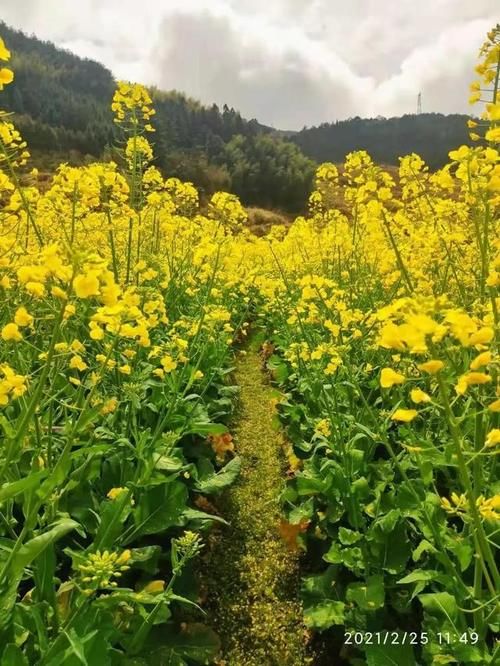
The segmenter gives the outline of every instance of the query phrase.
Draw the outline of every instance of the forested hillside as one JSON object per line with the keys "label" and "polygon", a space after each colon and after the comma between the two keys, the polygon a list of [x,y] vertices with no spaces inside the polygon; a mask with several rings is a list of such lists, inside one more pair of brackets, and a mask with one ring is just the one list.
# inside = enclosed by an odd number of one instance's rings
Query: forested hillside
{"label": "forested hillside", "polygon": [[[219,188],[233,190],[245,202],[297,211],[303,207],[310,190],[314,168],[313,163],[305,158],[296,146],[276,136],[270,136],[271,130],[254,120],[246,121],[234,108],[203,105],[177,91],[165,92],[153,89],[151,93],[157,113],[154,118],[156,165],[166,174],[194,182],[206,196]],[[12,64],[15,71],[15,81],[3,94],[3,106],[16,114],[16,123],[33,151],[50,161],[50,152],[64,159],[71,153],[74,161],[110,155],[118,144],[110,104],[116,84],[111,72],[99,63],[85,59],[0,23],[0,32],[12,52]],[[237,138],[238,153],[230,143],[233,138]]]}
{"label": "forested hillside", "polygon": [[435,113],[422,113],[390,118],[380,118],[364,119],[359,117],[333,123],[326,123],[316,127],[306,128],[290,137],[308,157],[318,161],[342,162],[347,153],[358,150],[366,150],[377,162],[398,165],[398,156],[416,152],[434,169],[442,167],[447,161],[449,151],[458,145],[470,143],[467,127],[468,116],[459,114],[447,115]]}

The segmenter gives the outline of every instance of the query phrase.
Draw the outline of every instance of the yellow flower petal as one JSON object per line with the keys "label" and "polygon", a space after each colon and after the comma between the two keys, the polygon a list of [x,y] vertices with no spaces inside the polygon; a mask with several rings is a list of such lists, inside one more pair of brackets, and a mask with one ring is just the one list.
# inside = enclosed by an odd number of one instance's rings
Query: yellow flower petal
{"label": "yellow flower petal", "polygon": [[4,85],[10,84],[14,79],[14,73],[9,69],[5,68],[1,68],[0,71],[0,90],[2,89]]}
{"label": "yellow flower petal", "polygon": [[406,422],[411,422],[417,417],[418,413],[416,410],[410,409],[398,409],[392,414],[391,419],[395,421]]}

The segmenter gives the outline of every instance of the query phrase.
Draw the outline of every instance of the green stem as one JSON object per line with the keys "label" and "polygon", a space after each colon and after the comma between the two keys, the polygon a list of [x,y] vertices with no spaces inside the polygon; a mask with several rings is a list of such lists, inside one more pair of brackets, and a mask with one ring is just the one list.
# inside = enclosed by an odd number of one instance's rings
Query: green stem
{"label": "green stem", "polygon": [[490,545],[486,536],[476,502],[477,498],[469,476],[467,466],[462,449],[462,439],[454,416],[452,412],[446,388],[442,377],[438,374],[437,378],[440,393],[443,404],[449,431],[451,435],[455,450],[461,482],[466,492],[470,515],[474,525],[478,548],[477,556],[481,559],[485,570],[489,570],[494,584],[493,594],[495,594],[495,588],[498,589],[500,585],[500,578],[495,560]]}

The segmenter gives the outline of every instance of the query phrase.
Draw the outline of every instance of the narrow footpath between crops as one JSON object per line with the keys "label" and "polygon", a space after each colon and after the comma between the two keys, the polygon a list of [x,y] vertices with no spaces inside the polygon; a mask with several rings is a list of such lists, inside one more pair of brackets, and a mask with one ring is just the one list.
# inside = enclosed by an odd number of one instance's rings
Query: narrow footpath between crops
{"label": "narrow footpath between crops", "polygon": [[302,610],[297,597],[299,578],[297,554],[289,549],[280,534],[279,496],[284,486],[285,467],[280,435],[273,423],[273,399],[276,395],[262,370],[262,362],[254,344],[249,343],[245,351],[239,353],[235,374],[236,383],[241,387],[240,406],[234,428],[235,449],[242,459],[242,470],[238,480],[219,503],[220,512],[231,525],[214,535],[208,558],[208,599],[211,604],[209,622],[222,638],[222,656],[218,666],[300,666],[311,663],[306,650],[307,632],[301,620]]}

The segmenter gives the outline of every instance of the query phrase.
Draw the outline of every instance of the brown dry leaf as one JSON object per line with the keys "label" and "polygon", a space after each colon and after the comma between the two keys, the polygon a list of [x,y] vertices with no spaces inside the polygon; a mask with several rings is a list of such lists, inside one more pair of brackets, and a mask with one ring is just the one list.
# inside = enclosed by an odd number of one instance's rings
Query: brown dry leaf
{"label": "brown dry leaf", "polygon": [[201,510],[207,513],[214,515],[220,515],[217,509],[205,496],[201,495],[194,500],[194,504]]}
{"label": "brown dry leaf", "polygon": [[234,452],[234,444],[232,436],[230,433],[225,433],[221,435],[217,435],[209,436],[209,440],[211,444],[213,450],[216,454],[217,460],[222,462],[224,459],[227,452]]}
{"label": "brown dry leaf", "polygon": [[284,520],[280,520],[279,531],[281,536],[290,550],[295,551],[299,548],[297,541],[298,535],[306,531],[310,521],[305,518],[296,524],[292,524]]}

